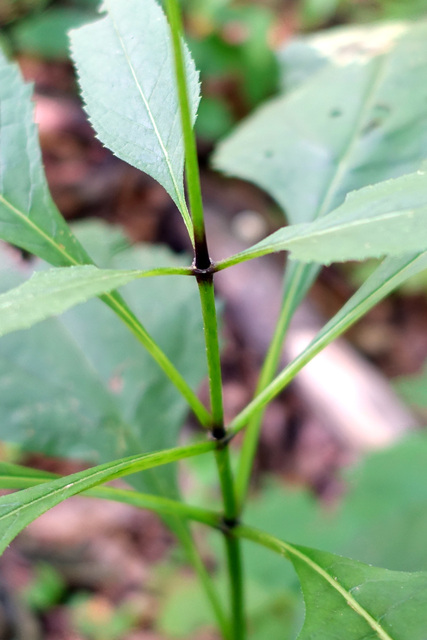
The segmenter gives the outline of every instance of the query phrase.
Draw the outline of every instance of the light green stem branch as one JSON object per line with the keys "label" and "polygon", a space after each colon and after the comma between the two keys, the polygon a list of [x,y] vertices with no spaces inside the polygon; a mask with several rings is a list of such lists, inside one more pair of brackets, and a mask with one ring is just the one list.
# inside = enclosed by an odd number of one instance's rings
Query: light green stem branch
{"label": "light green stem branch", "polygon": [[114,292],[100,297],[116,313],[132,332],[153,358],[186,400],[200,423],[205,427],[210,427],[212,423],[211,415],[207,410],[182,376],[146,330],[140,322],[123,301],[121,297],[118,293]]}
{"label": "light green stem branch", "polygon": [[[225,435],[222,396],[222,380],[213,281],[212,276],[199,280],[199,288],[204,326],[209,375],[211,406],[213,421],[213,436],[221,439]],[[241,547],[240,542],[226,533],[224,538],[226,547],[232,616],[232,640],[245,640],[245,623]],[[224,507],[224,522],[231,527],[237,522],[237,506],[229,452],[229,446],[226,444],[216,449],[215,454]]]}
{"label": "light green stem branch", "polygon": [[202,313],[205,339],[208,368],[210,397],[212,420],[212,430],[215,437],[221,438],[224,434],[223,400],[222,399],[222,378],[219,346],[217,316],[216,312],[213,282],[211,277],[207,279],[201,279],[198,284]]}
{"label": "light green stem branch", "polygon": [[[222,381],[216,307],[212,274],[204,273],[211,265],[207,244],[196,145],[190,113],[181,36],[182,32],[182,21],[177,0],[166,0],[167,12],[171,28],[182,125],[184,138],[186,162],[186,177],[195,237],[195,256],[194,263],[199,289],[203,320],[208,367],[212,422],[212,435],[217,439],[221,439],[225,436],[222,394]],[[244,640],[245,630],[243,606],[243,586],[241,566],[241,553],[239,541],[226,534],[225,539],[228,563],[232,612],[232,640]],[[235,523],[237,513],[234,495],[234,484],[231,471],[228,444],[216,451],[216,458],[224,505],[225,520],[230,523]]]}
{"label": "light green stem branch", "polygon": [[[288,263],[284,280],[284,290],[281,311],[271,343],[261,370],[260,376],[254,397],[259,395],[272,381],[279,365],[283,345],[291,319],[296,308],[306,292],[305,282],[311,283],[311,279],[306,279],[314,266],[301,263]],[[236,497],[239,513],[242,512],[249,485],[252,468],[258,445],[265,407],[253,415],[249,422],[242,445],[236,481]]]}
{"label": "light green stem branch", "polygon": [[207,269],[210,265],[206,239],[203,205],[202,200],[196,142],[193,130],[193,124],[190,110],[183,51],[182,32],[183,32],[181,15],[177,0],[166,0],[167,13],[171,29],[177,83],[185,150],[186,178],[190,208],[194,230],[195,248],[195,266],[201,269]]}

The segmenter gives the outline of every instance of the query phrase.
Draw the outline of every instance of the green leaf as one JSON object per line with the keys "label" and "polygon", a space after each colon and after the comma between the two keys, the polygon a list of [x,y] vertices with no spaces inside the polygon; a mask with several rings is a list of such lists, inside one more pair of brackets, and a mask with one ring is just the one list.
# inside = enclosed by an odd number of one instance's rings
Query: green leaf
{"label": "green leaf", "polygon": [[92,262],[70,231],[68,226],[58,211],[50,195],[44,173],[38,139],[37,129],[33,120],[33,104],[31,100],[31,86],[24,83],[15,64],[9,63],[0,50],[0,167],[0,237],[5,240],[35,254],[56,266],[66,266]]}
{"label": "green leaf", "polygon": [[[119,157],[152,176],[167,190],[179,208],[191,235],[192,224],[185,203],[183,182],[184,152],[176,81],[174,75],[174,61],[169,27],[162,10],[154,0],[129,0],[125,3],[121,0],[106,0],[102,8],[108,13],[105,17],[80,29],[71,32],[72,56],[76,64],[83,96],[89,116],[100,140]],[[199,85],[198,76],[189,52],[185,48],[185,58],[191,114],[194,122],[199,100]]]}
{"label": "green leaf", "polygon": [[392,46],[384,47],[384,54],[346,66],[328,67],[288,95],[274,99],[249,118],[227,139],[220,145],[214,157],[214,165],[228,174],[252,181],[267,191],[284,210],[290,223],[308,222],[328,213],[342,203],[346,194],[363,186],[416,171],[424,158],[427,145],[427,111],[425,107],[425,92],[419,90],[427,73],[427,24],[421,23],[412,28]]}
{"label": "green leaf", "polygon": [[328,65],[341,66],[352,63],[356,60],[365,61],[382,54],[386,50],[390,49],[401,36],[411,27],[411,23],[399,22],[385,22],[379,23],[346,25],[295,37],[280,50],[277,55],[279,61],[282,90],[288,92],[298,87]]}
{"label": "green leaf", "polygon": [[306,611],[305,621],[297,640],[333,640],[344,638],[349,640],[424,640],[427,623],[427,610],[425,606],[427,595],[427,573],[412,573],[396,572],[371,566],[326,552],[287,543],[243,524],[235,529],[236,535],[260,544],[288,558],[298,573],[304,596]]}
{"label": "green leaf", "polygon": [[[0,339],[0,436],[3,440],[20,443],[25,449],[85,460],[96,464],[132,454],[136,451],[145,452],[174,446],[188,411],[188,405],[145,350],[115,315],[98,300],[91,300],[81,307],[70,310],[60,317],[48,319],[24,332],[10,334]],[[196,285],[191,278],[146,278],[125,286],[123,295],[191,386],[195,389],[206,374],[202,323]],[[125,245],[123,236],[101,223],[87,223],[75,232],[92,255],[105,266],[112,269],[138,270],[167,265],[173,268],[180,263],[167,249],[137,246],[130,248]],[[131,480],[137,488],[173,497],[177,494],[176,472],[171,466],[148,472]],[[17,285],[22,275],[10,270],[12,266],[10,251],[2,251],[0,260],[7,269],[3,272],[2,287]]]}
{"label": "green leaf", "polygon": [[387,255],[399,255],[413,251],[421,251],[427,249],[427,175],[420,169],[418,172],[369,186],[349,194],[343,204],[330,214],[311,223],[293,225],[280,229],[255,245],[225,261],[218,263],[219,268],[278,251],[289,250],[292,258],[301,261],[327,264],[338,261],[359,260]]}
{"label": "green leaf", "polygon": [[[205,524],[216,529],[220,527],[221,521],[221,514],[216,512],[189,505],[179,500],[174,500],[150,494],[141,493],[137,491],[128,489],[120,489],[108,486],[102,486],[84,492],[84,496],[120,502],[142,509],[148,509],[164,516],[177,516],[182,519],[188,519]],[[0,489],[26,489],[59,478],[57,474],[10,463],[0,462]]]}
{"label": "green leaf", "polygon": [[294,547],[289,555],[300,579],[306,606],[306,618],[298,640],[326,640],[344,637],[348,640],[364,640],[368,638],[384,640],[424,640],[427,622],[427,573],[408,573],[388,571],[328,553],[302,547]]}
{"label": "green leaf", "polygon": [[0,551],[1,553],[16,536],[21,531],[31,522],[56,505],[70,497],[104,483],[120,477],[169,463],[213,450],[216,446],[213,441],[144,455],[133,456],[102,465],[8,495],[0,497]]}
{"label": "green leaf", "polygon": [[0,296],[0,336],[15,331],[28,328],[45,319],[62,313],[68,309],[91,298],[109,292],[134,280],[143,277],[176,272],[174,269],[157,269],[145,271],[131,270],[102,270],[92,265],[79,266],[54,269],[33,274],[30,280]]}

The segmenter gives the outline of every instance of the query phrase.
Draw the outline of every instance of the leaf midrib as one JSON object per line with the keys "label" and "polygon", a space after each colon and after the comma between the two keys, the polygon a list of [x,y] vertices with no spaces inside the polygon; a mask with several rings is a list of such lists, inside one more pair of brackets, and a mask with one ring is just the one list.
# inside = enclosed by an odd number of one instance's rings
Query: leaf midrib
{"label": "leaf midrib", "polygon": [[[10,510],[4,513],[0,513],[0,522],[12,516],[18,516],[21,510],[31,507],[48,498],[54,497],[59,493],[63,494],[68,489],[77,487],[88,482],[89,486],[85,488],[91,488],[100,482],[106,482],[120,476],[115,475],[122,472],[124,476],[128,470],[129,474],[178,461],[178,460],[205,453],[215,448],[215,443],[206,442],[206,443],[148,454],[141,456],[133,456],[123,461],[116,463],[107,463],[103,468],[93,472],[88,476],[83,477],[64,485],[62,477],[60,486],[35,498],[29,502],[17,505]],[[106,474],[108,479],[98,481],[99,476],[105,476]],[[74,491],[71,495],[76,495],[80,490]],[[63,499],[64,500],[71,496],[66,495]],[[160,457],[160,462],[156,463]],[[154,464],[149,463],[154,460]],[[0,509],[4,506],[0,504]]]}
{"label": "leaf midrib", "polygon": [[169,155],[165,146],[148,101],[144,91],[139,81],[134,67],[130,58],[125,44],[121,35],[117,24],[111,12],[109,12],[109,16],[126,60],[137,88],[145,107],[166,162],[168,170],[182,214],[183,215],[187,225],[191,224],[191,220],[186,220],[186,204],[178,187],[175,175],[173,171]]}
{"label": "leaf midrib", "polygon": [[0,194],[0,203],[7,207],[13,214],[17,216],[34,231],[42,237],[44,241],[48,243],[64,256],[71,264],[77,266],[82,263],[77,262],[65,249],[50,236],[44,232],[42,228],[34,223],[29,216],[22,212]]}
{"label": "leaf midrib", "polygon": [[277,553],[285,555],[292,561],[288,556],[293,556],[304,563],[322,578],[343,597],[347,605],[351,607],[371,628],[377,635],[380,640],[396,640],[385,631],[379,622],[354,598],[352,594],[324,569],[316,562],[310,558],[301,550],[291,544],[279,539],[272,535],[247,525],[238,525],[235,531],[236,535],[261,545]]}
{"label": "leaf midrib", "polygon": [[[280,245],[286,242],[290,245],[307,240],[315,240],[329,234],[333,234],[344,230],[344,231],[385,222],[401,217],[406,217],[410,218],[414,215],[424,212],[427,213],[427,205],[414,209],[407,209],[388,212],[372,218],[366,218],[350,221],[343,224],[337,223],[323,229],[306,234],[296,235],[287,241],[285,240],[273,242],[270,245],[271,247]],[[408,250],[402,247],[401,254],[408,253]],[[289,231],[293,228],[289,226]]]}
{"label": "leaf midrib", "polygon": [[325,580],[339,593],[350,607],[361,617],[365,620],[381,640],[395,640],[384,629],[380,623],[354,598],[350,592],[341,585],[339,581],[332,576],[323,568],[310,558],[293,546],[281,541],[281,543],[288,554],[294,555],[302,561]]}
{"label": "leaf midrib", "polygon": [[314,220],[328,213],[328,208],[337,190],[343,175],[347,169],[355,146],[358,142],[368,111],[371,109],[374,98],[381,83],[388,63],[388,58],[389,54],[382,54],[377,60],[373,59],[370,63],[376,62],[376,70],[373,74],[372,82],[369,86],[364,103],[348,143],[338,161],[336,170],[323,197],[322,201],[313,218]]}

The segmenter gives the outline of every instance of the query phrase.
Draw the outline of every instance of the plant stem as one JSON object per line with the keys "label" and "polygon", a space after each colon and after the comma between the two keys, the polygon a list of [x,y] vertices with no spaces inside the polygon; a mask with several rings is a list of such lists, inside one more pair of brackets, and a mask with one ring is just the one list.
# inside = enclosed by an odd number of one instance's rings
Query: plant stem
{"label": "plant stem", "polygon": [[[211,266],[206,237],[196,144],[189,104],[182,41],[182,20],[177,0],[166,0],[167,13],[171,29],[182,126],[184,138],[186,169],[186,179],[191,212],[194,228],[195,250],[194,264],[199,290],[203,319],[208,368],[213,437],[220,442],[225,436],[222,394],[222,381],[217,319],[212,273],[205,273]],[[225,538],[232,610],[232,640],[244,640],[245,635],[242,569],[240,542],[225,531]],[[237,520],[237,512],[229,454],[228,442],[216,450],[216,459],[224,506],[224,519],[228,527],[236,526]]]}
{"label": "plant stem", "polygon": [[207,358],[212,422],[212,432],[214,437],[219,440],[225,436],[222,393],[222,380],[220,356],[218,333],[217,316],[216,312],[213,279],[213,275],[209,275],[198,279],[199,294],[201,303]]}
{"label": "plant stem", "polygon": [[244,589],[241,545],[239,540],[232,535],[233,528],[238,524],[237,515],[238,515],[228,444],[216,449],[215,454],[220,481],[224,507],[224,523],[226,527],[224,540],[226,550],[230,592],[230,596],[232,611],[232,636],[233,640],[243,640],[246,636],[244,608]]}
{"label": "plant stem", "polygon": [[288,385],[299,371],[328,344],[335,338],[333,337],[323,337],[322,340],[315,340],[277,376],[271,383],[266,386],[264,390],[257,395],[233,420],[229,425],[228,434],[235,435],[246,426],[248,422]]}
{"label": "plant stem", "polygon": [[[312,265],[300,263],[288,262],[284,280],[283,297],[280,315],[265,360],[263,364],[255,393],[256,398],[272,381],[279,365],[283,345],[291,319],[296,308],[306,292],[305,282],[312,283],[307,277],[313,269]],[[239,459],[239,465],[236,480],[236,497],[239,514],[242,511],[247,493],[254,460],[258,446],[259,439],[265,407],[255,414],[249,421],[243,442]]]}
{"label": "plant stem", "polygon": [[203,206],[201,192],[198,160],[195,136],[193,132],[193,125],[188,96],[182,37],[183,30],[180,10],[177,0],[166,0],[166,8],[172,36],[177,84],[185,151],[186,179],[191,215],[194,228],[195,250],[195,267],[202,270],[209,268],[210,262],[205,229]]}
{"label": "plant stem", "polygon": [[[211,406],[213,425],[212,433],[216,439],[221,440],[226,434],[224,426],[222,394],[222,382],[216,311],[214,293],[213,276],[210,274],[198,279],[203,318],[208,365]],[[244,599],[242,570],[241,543],[226,531],[225,538],[232,613],[232,640],[244,640],[245,634]],[[216,449],[215,454],[224,508],[224,522],[230,529],[236,525],[238,513],[231,467],[228,442],[222,446],[220,442],[220,446]]]}

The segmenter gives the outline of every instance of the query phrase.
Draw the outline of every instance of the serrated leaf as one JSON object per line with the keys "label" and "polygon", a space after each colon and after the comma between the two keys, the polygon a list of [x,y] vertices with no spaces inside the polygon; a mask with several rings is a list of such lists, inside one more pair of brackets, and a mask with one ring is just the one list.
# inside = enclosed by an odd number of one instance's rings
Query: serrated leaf
{"label": "serrated leaf", "polygon": [[[85,460],[96,464],[139,452],[173,447],[188,410],[186,402],[166,378],[153,360],[117,317],[98,300],[91,300],[81,307],[69,310],[60,317],[48,319],[24,332],[10,334],[0,339],[0,436],[3,440],[20,443],[25,449]],[[202,325],[197,290],[191,278],[148,278],[125,286],[123,295],[146,324],[153,336],[193,387],[197,387],[206,373]],[[173,268],[180,263],[167,249],[136,246],[129,249],[117,232],[98,222],[79,226],[78,236],[96,259],[109,268],[130,270],[169,265]],[[171,467],[163,467],[131,479],[137,488],[175,497],[177,490],[175,470]],[[17,285],[20,274],[9,270],[13,264],[9,253],[5,250],[0,256],[4,268],[1,286]]]}
{"label": "serrated leaf", "polygon": [[92,265],[79,266],[54,269],[35,273],[28,281],[16,288],[10,290],[0,296],[0,336],[22,329],[26,329],[45,319],[62,313],[74,306],[92,298],[111,291],[136,279],[159,274],[167,271],[157,269],[145,271],[133,270],[113,270],[99,269]]}
{"label": "serrated leaf", "polygon": [[70,231],[68,226],[58,211],[50,195],[44,174],[37,132],[33,117],[32,87],[24,83],[16,65],[8,62],[0,50],[0,237],[5,240],[34,254],[56,266],[91,263],[90,259]]}
{"label": "serrated leaf", "polygon": [[31,522],[56,505],[70,497],[104,483],[123,476],[164,465],[195,455],[199,455],[214,449],[215,443],[208,442],[149,454],[133,456],[115,461],[61,478],[5,496],[0,497],[0,554],[16,536],[21,531]]}
{"label": "serrated leaf", "polygon": [[305,621],[297,640],[377,640],[425,640],[425,631],[427,627],[427,573],[410,573],[390,571],[365,564],[327,552],[288,543],[263,532],[242,525],[236,528],[236,535],[262,545],[286,557],[292,562],[300,580],[306,607]]}
{"label": "serrated leaf", "polygon": [[[107,13],[103,18],[80,29],[71,32],[72,56],[76,64],[83,96],[90,119],[101,141],[119,157],[152,176],[165,188],[178,206],[191,235],[192,224],[185,203],[183,182],[184,150],[176,81],[174,73],[174,60],[168,23],[161,8],[154,0],[106,0],[102,7]],[[185,59],[191,115],[195,121],[199,97],[199,85],[198,76],[189,52],[185,49]]]}
{"label": "serrated leaf", "polygon": [[[310,223],[293,225],[280,229],[252,247],[223,262],[227,264],[233,264],[274,252],[286,250],[291,252],[290,257],[303,262],[315,262],[326,264],[337,261],[360,260],[387,255],[399,255],[413,251],[424,251],[427,247],[427,175],[421,170],[416,173],[380,183],[350,193],[343,204],[328,215]],[[221,268],[221,261],[217,266]]]}
{"label": "serrated leaf", "polygon": [[344,637],[348,640],[425,640],[427,624],[427,573],[395,572],[363,564],[359,562],[331,554],[304,547],[294,547],[288,554],[300,578],[306,607],[306,615],[303,628],[297,640],[333,640]]}
{"label": "serrated leaf", "polygon": [[427,145],[427,112],[425,108],[425,92],[420,89],[427,74],[427,25],[422,23],[413,27],[392,46],[385,47],[383,55],[345,66],[326,68],[289,95],[272,100],[247,120],[227,139],[220,145],[214,157],[214,165],[226,173],[252,181],[267,191],[284,210],[290,223],[308,222],[328,213],[342,203],[346,194],[364,186],[415,171],[424,158]]}

